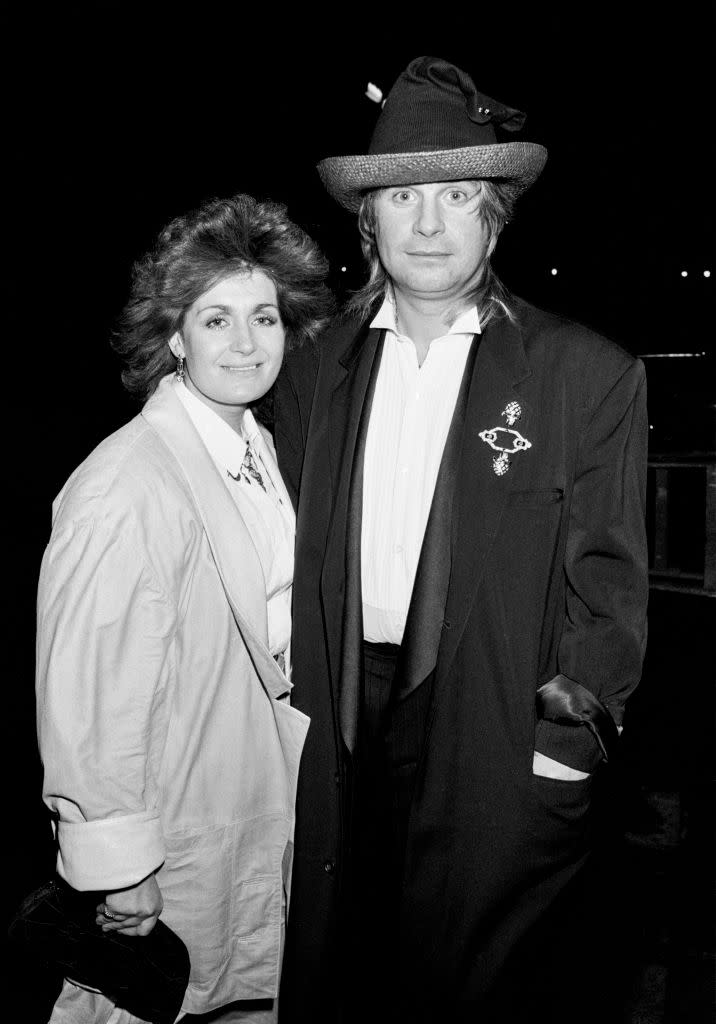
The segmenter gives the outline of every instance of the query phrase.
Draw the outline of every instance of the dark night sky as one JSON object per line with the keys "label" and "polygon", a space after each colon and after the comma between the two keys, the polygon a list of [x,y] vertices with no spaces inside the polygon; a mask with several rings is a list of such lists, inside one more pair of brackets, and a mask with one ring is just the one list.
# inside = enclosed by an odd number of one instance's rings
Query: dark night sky
{"label": "dark night sky", "polygon": [[51,501],[68,475],[96,444],[137,411],[122,391],[108,333],[126,297],[131,266],[170,218],[209,197],[244,191],[286,202],[292,216],[320,241],[331,261],[334,284],[341,289],[360,280],[360,257],[353,220],[324,194],[313,166],[323,156],[365,151],[378,108],[362,95],[369,80],[386,91],[411,59],[424,53],[444,57],[471,73],[480,91],[528,112],[526,138],[544,143],[551,153],[545,172],[500,240],[495,265],[509,287],[533,302],[594,326],[635,353],[705,352],[705,358],[647,360],[654,450],[713,450],[714,310],[714,241],[714,27],[711,3],[588,2],[472,5],[332,6],[299,5],[287,18],[277,4],[106,2],[34,6],[4,14],[5,135],[12,184],[5,189],[5,220],[11,227],[3,389],[14,499],[4,541],[11,563],[7,752],[22,750],[20,787],[11,787],[10,819],[22,823],[24,842],[17,845],[14,867],[21,890],[51,847],[39,797],[39,767],[34,751],[33,699],[34,601],[39,562],[49,533]]}

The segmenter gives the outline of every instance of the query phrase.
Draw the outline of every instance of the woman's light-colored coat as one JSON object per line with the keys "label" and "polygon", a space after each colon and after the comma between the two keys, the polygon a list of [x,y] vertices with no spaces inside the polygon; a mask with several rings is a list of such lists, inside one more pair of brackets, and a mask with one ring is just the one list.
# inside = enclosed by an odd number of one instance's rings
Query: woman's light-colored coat
{"label": "woman's light-colored coat", "polygon": [[55,502],[52,535],[43,560],[38,597],[38,730],[45,771],[44,800],[56,815],[59,872],[77,889],[102,891],[133,885],[155,869],[164,901],[162,919],[184,939],[191,956],[192,974],[183,1009],[194,1014],[239,999],[271,998],[277,995],[292,860],[296,779],[309,719],[288,704],[290,686],[268,650],[265,585],[260,561],[248,531],[222,479],[167,378],[138,416],[103,442],[74,473]]}

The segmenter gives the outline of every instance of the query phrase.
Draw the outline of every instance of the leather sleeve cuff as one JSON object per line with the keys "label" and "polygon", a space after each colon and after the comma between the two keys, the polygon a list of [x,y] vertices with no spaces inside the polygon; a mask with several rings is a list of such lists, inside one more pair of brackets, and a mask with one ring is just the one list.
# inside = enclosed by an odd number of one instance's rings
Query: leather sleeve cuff
{"label": "leather sleeve cuff", "polygon": [[160,820],[155,811],[78,823],[59,820],[56,826],[58,845],[57,871],[73,888],[82,891],[101,891],[119,889],[136,884],[157,869],[166,858]]}
{"label": "leather sleeve cuff", "polygon": [[618,733],[614,719],[605,706],[591,691],[576,681],[562,674],[558,674],[538,688],[536,695],[536,708],[539,721],[536,731],[536,749],[547,756],[584,771],[592,771],[601,759],[608,760],[617,745]]}

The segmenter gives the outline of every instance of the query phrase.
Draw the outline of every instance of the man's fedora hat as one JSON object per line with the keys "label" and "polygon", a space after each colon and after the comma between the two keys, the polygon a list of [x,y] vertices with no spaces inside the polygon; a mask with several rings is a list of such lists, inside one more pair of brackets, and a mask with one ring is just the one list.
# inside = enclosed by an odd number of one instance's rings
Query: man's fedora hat
{"label": "man's fedora hat", "polygon": [[326,189],[341,205],[354,212],[358,211],[363,192],[387,186],[470,179],[494,179],[511,186],[516,195],[526,191],[538,177],[547,159],[547,149],[537,144],[523,141],[497,142],[497,131],[518,132],[524,124],[525,114],[491,99],[478,91],[469,75],[443,59],[425,56],[414,59],[400,76],[388,96],[375,127],[368,154],[327,158],[319,163],[318,170]]}

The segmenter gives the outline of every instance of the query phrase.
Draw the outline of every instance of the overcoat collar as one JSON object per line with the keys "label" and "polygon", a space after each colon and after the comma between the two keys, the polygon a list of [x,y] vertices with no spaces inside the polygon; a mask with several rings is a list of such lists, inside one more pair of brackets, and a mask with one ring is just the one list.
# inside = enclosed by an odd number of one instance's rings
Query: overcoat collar
{"label": "overcoat collar", "polygon": [[[370,328],[368,322],[361,326],[356,324],[353,336],[349,341],[343,353],[338,356],[338,363],[348,373],[360,357],[366,355],[366,346],[372,342],[377,344],[382,330]],[[336,382],[338,387],[342,379],[339,375]]]}
{"label": "overcoat collar", "polygon": [[342,355],[338,357],[338,367],[332,392],[329,399],[328,420],[328,440],[329,462],[333,499],[332,506],[333,512],[330,526],[326,561],[330,564],[333,560],[328,556],[335,555],[335,564],[343,567],[344,519],[359,427],[374,361],[383,332],[364,326],[357,331]]}
{"label": "overcoat collar", "polygon": [[184,407],[174,392],[170,378],[165,378],[154,395],[144,407],[141,414],[160,437],[176,460],[187,482],[207,537],[218,572],[238,627],[255,663],[262,681],[271,696],[278,699],[286,695],[292,688],[273,658],[268,647],[267,606],[264,576],[259,557],[249,531]]}
{"label": "overcoat collar", "polygon": [[[339,355],[329,400],[327,420],[331,514],[321,580],[321,593],[325,619],[331,677],[338,692],[339,717],[342,734],[347,747],[351,750],[354,742],[361,657],[362,627],[360,565],[360,525],[362,482],[362,464],[371,381],[375,381],[382,332],[364,327],[352,335],[343,354]],[[362,425],[362,443],[358,445]]]}
{"label": "overcoat collar", "polygon": [[466,412],[474,375],[474,369],[481,336],[474,334],[463,374],[441,460],[418,562],[402,643],[396,678],[396,699],[403,700],[426,681],[435,668],[443,624],[446,600],[452,568],[451,529],[453,504],[457,490]]}
{"label": "overcoat collar", "polygon": [[481,431],[505,424],[504,413],[509,402],[517,402],[521,410],[519,429],[530,434],[530,407],[525,388],[531,375],[520,326],[506,318],[493,321],[487,326],[477,355],[466,413],[451,527],[452,574],[446,603],[444,625],[437,665],[438,679],[446,677],[463,633],[482,580],[488,555],[495,540],[510,490],[517,489],[530,452],[519,453],[514,459],[514,467],[505,475],[495,474],[493,464],[493,452],[480,436]]}

